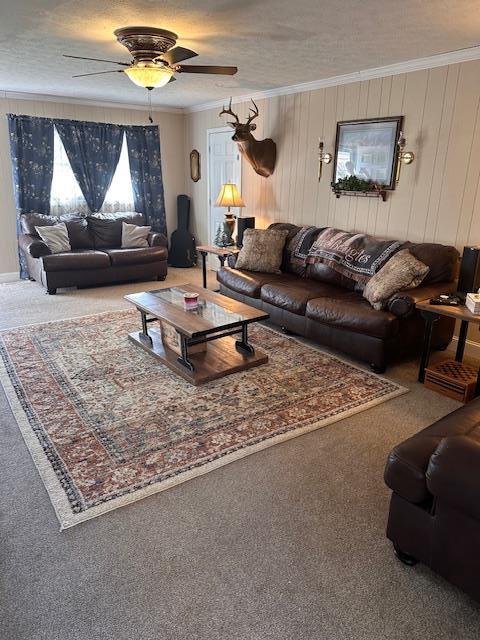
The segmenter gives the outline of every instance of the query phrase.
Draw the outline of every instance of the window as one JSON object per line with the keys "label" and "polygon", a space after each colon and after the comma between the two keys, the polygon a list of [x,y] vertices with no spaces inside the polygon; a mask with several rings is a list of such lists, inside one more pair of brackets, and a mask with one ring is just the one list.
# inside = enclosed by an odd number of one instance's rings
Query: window
{"label": "window", "polygon": [[[79,211],[89,213],[87,204],[74,175],[64,147],[58,132],[54,128],[54,163],[51,193],[51,214],[56,215],[67,212]],[[134,211],[134,201],[131,180],[126,139],[124,134],[120,158],[113,179],[101,210],[103,212]]]}

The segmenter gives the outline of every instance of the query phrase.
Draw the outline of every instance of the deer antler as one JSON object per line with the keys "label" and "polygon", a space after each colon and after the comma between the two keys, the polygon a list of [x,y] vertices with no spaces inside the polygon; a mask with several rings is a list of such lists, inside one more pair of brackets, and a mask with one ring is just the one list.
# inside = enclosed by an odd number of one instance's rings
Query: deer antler
{"label": "deer antler", "polygon": [[246,123],[246,124],[250,124],[259,114],[259,112],[258,108],[253,99],[251,99],[251,103],[252,102],[254,106],[253,110],[252,108],[248,109],[252,112],[252,115],[249,115],[248,119]]}
{"label": "deer antler", "polygon": [[236,121],[236,123],[230,123],[233,124],[240,124],[239,118],[238,118],[237,114],[234,113],[231,108],[232,104],[232,98],[230,98],[229,105],[228,109],[225,109],[224,105],[222,110],[219,114],[220,117],[224,114],[230,115],[234,117]]}

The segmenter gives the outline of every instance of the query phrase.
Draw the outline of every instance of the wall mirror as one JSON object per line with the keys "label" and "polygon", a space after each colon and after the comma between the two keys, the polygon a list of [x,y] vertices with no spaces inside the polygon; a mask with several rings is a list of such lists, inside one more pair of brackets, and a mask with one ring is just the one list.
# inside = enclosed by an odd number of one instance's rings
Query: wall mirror
{"label": "wall mirror", "polygon": [[384,189],[394,189],[396,168],[398,157],[398,141],[403,122],[403,116],[390,117],[338,122],[337,126],[333,174],[334,178],[333,184],[350,176],[374,183]]}
{"label": "wall mirror", "polygon": [[190,169],[191,177],[192,181],[197,182],[199,181],[201,176],[200,165],[200,154],[198,150],[195,149],[190,152]]}

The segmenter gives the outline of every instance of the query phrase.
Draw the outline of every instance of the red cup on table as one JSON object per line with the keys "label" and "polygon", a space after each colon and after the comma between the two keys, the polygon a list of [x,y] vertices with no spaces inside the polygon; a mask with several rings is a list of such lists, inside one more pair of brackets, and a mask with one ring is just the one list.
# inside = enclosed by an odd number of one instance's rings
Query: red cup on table
{"label": "red cup on table", "polygon": [[190,292],[185,292],[183,297],[184,299],[184,306],[186,310],[196,310],[198,307],[198,299],[199,295],[198,293]]}

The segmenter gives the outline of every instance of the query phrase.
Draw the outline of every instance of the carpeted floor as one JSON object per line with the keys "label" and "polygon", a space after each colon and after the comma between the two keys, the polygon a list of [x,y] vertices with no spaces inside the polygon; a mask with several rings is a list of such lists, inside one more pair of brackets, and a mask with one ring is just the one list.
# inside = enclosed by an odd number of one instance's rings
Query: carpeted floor
{"label": "carpeted floor", "polygon": [[[370,640],[477,639],[480,626],[480,606],[422,566],[407,568],[395,560],[384,534],[389,495],[382,478],[386,456],[392,445],[455,408],[457,404],[416,384],[416,362],[389,369],[386,376],[411,389],[410,393],[328,427],[270,448],[191,481],[60,533],[47,495],[2,393],[0,397],[0,463],[3,477],[0,483],[1,623],[0,638],[7,640],[264,640]],[[50,298],[33,282],[0,286],[0,327],[97,312],[105,308],[123,308],[122,294],[143,288],[139,284],[70,292]],[[193,281],[193,272],[172,272],[168,282]]]}

